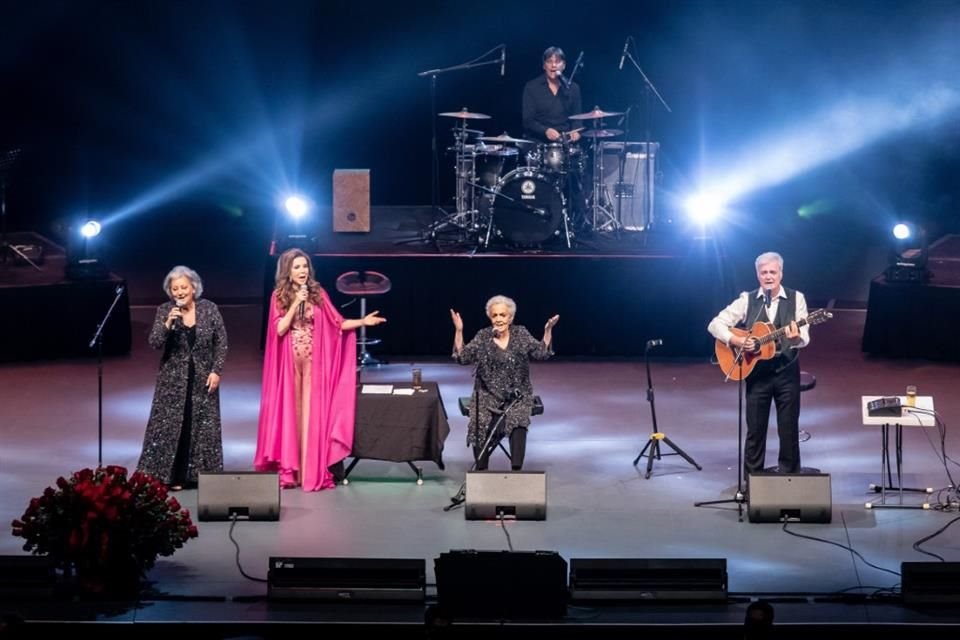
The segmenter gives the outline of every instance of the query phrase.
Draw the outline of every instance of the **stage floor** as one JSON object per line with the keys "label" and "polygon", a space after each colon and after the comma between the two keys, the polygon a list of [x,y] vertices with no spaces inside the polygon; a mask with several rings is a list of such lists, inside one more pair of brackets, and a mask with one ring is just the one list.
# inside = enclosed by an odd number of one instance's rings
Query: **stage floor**
{"label": "stage floor", "polygon": [[[836,319],[814,329],[812,345],[801,355],[802,368],[817,376],[816,388],[804,394],[801,426],[811,437],[801,445],[803,464],[832,475],[832,524],[789,524],[787,530],[852,547],[877,569],[834,545],[790,536],[781,525],[740,522],[734,505],[698,509],[693,502],[731,497],[736,487],[738,451],[737,388],[707,361],[653,360],[659,428],[704,467],[699,472],[675,455],[656,461],[650,480],[631,464],[652,430],[643,361],[553,361],[533,365],[534,384],[547,409],[531,426],[525,469],[547,471],[549,516],[542,522],[507,522],[514,549],[558,551],[564,558],[727,558],[730,592],[744,598],[729,606],[613,608],[570,612],[569,621],[633,624],[741,624],[747,599],[763,594],[778,598],[777,623],[958,623],[960,614],[914,612],[882,599],[872,604],[813,599],[808,594],[871,594],[896,587],[901,561],[927,561],[910,545],[947,524],[957,512],[864,509],[864,502],[878,498],[867,487],[880,481],[880,431],[861,424],[860,395],[900,394],[909,383],[931,397],[948,425],[947,454],[958,460],[960,447],[950,433],[960,409],[956,365],[868,358],[859,352],[864,312],[836,310]],[[465,520],[463,511],[444,512],[471,462],[456,398],[471,391],[471,368],[435,360],[397,362],[363,374],[366,381],[409,380],[411,366],[422,367],[424,379],[438,382],[452,427],[444,453],[446,471],[424,462],[425,482],[419,487],[408,465],[364,460],[354,469],[349,486],[318,493],[284,490],[280,522],[240,522],[234,531],[245,572],[265,578],[269,556],[426,558],[429,584],[434,584],[433,559],[449,549],[507,550],[507,539],[499,524]],[[0,367],[0,387],[7,390],[0,406],[0,521],[11,522],[57,477],[97,463],[97,375],[93,360],[13,365]],[[422,620],[422,608],[331,613],[330,607],[275,605],[264,602],[265,585],[245,579],[238,570],[226,523],[199,523],[200,535],[170,558],[160,560],[149,576],[161,598],[146,606],[100,616],[113,621],[231,621],[238,623],[392,618],[394,622]],[[109,358],[104,367],[104,463],[136,467],[159,356],[144,343],[153,307],[133,308],[134,344],[130,358]],[[253,454],[260,392],[259,306],[222,306],[232,345],[223,379],[224,446],[227,469],[247,470]],[[906,429],[904,463],[906,485],[939,488],[949,483],[938,455],[939,441],[935,430]],[[951,529],[923,545],[948,560],[960,560],[960,538]],[[0,554],[20,554],[21,539],[0,535]],[[176,497],[195,514],[196,491],[183,491]],[[772,428],[768,464],[776,463],[776,430]],[[904,502],[918,506],[926,498],[908,493]],[[491,468],[507,468],[501,454]],[[44,608],[39,618],[62,615]]]}

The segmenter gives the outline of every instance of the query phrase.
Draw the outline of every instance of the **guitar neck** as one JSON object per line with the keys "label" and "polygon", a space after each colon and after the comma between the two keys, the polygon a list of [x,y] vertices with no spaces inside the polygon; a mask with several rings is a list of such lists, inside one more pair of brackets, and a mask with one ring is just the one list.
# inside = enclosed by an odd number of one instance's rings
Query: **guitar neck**
{"label": "guitar neck", "polygon": [[[784,326],[764,336],[757,338],[755,338],[760,345],[765,344],[769,342],[777,340],[784,336],[788,327]],[[796,321],[798,329],[807,324],[807,318]]]}

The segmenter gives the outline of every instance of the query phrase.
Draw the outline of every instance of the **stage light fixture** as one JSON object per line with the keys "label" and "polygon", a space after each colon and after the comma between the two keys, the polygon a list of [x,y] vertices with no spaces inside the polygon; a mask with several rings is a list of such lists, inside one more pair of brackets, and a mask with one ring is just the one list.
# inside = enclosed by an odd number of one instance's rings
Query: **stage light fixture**
{"label": "stage light fixture", "polygon": [[274,239],[272,249],[282,251],[291,248],[298,248],[308,251],[312,250],[316,239],[314,234],[310,234],[307,230],[312,216],[310,214],[314,207],[311,200],[304,195],[297,193],[288,193],[280,197],[278,201],[278,211],[275,217]]}
{"label": "stage light fixture", "polygon": [[895,225],[892,230],[893,237],[892,252],[890,263],[885,272],[886,280],[890,282],[913,283],[925,283],[931,276],[927,268],[928,250],[925,229],[915,224],[902,222]]}
{"label": "stage light fixture", "polygon": [[71,239],[70,244],[70,255],[65,271],[68,280],[91,280],[108,278],[109,272],[99,259],[97,255],[95,238],[99,236],[103,226],[95,219],[88,219],[76,229],[81,240]]}
{"label": "stage light fixture", "polygon": [[307,199],[297,194],[293,194],[285,198],[284,203],[284,207],[289,216],[295,220],[300,220],[310,211],[310,205]]}
{"label": "stage light fixture", "polygon": [[720,218],[726,209],[727,204],[724,198],[717,194],[703,192],[692,195],[685,200],[684,205],[688,215],[693,221],[700,225],[705,226]]}

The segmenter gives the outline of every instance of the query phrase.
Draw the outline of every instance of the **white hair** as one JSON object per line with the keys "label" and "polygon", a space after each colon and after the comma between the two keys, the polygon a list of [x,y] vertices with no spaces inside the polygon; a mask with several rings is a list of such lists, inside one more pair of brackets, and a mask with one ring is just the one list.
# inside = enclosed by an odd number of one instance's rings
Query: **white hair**
{"label": "white hair", "polygon": [[774,261],[778,263],[781,271],[783,270],[784,262],[782,256],[776,252],[766,252],[761,254],[756,258],[755,265],[756,270],[759,272],[760,266]]}
{"label": "white hair", "polygon": [[501,295],[496,295],[488,300],[485,307],[486,314],[489,318],[493,305],[502,304],[506,306],[509,312],[512,317],[516,315],[517,305],[511,298]]}
{"label": "white hair", "polygon": [[173,297],[171,291],[171,285],[172,281],[178,278],[185,277],[190,281],[195,290],[194,298],[198,299],[202,297],[203,287],[202,280],[195,270],[183,265],[178,265],[173,268],[166,276],[163,283],[163,291],[171,298]]}

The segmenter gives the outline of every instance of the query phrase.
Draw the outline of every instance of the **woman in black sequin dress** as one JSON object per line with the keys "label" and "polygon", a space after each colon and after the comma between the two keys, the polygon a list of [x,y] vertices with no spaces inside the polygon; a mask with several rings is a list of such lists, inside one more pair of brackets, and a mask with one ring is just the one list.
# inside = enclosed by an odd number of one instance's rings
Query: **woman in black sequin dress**
{"label": "woman in black sequin dress", "polygon": [[203,290],[202,281],[196,272],[186,266],[176,266],[164,279],[164,290],[172,300],[159,306],[148,340],[153,348],[163,350],[154,396],[138,469],[177,489],[195,485],[199,473],[223,471],[223,454],[219,400],[220,377],[227,353],[227,336],[221,315],[215,303],[200,298]]}
{"label": "woman in black sequin dress", "polygon": [[[463,322],[459,314],[451,308],[451,315],[455,329],[453,356],[459,364],[476,364],[474,391],[471,398],[467,440],[468,446],[472,446],[479,471],[486,469],[491,449],[483,450],[490,427],[496,426],[499,434],[510,439],[511,465],[513,470],[521,470],[525,454],[526,438],[532,412],[534,394],[530,379],[529,360],[545,360],[552,356],[552,329],[559,319],[557,314],[546,322],[542,341],[536,340],[523,325],[513,325],[517,305],[511,298],[497,295],[486,303],[486,312],[492,326],[480,330],[468,344],[463,343]],[[499,439],[495,435],[492,441],[494,446]]]}

